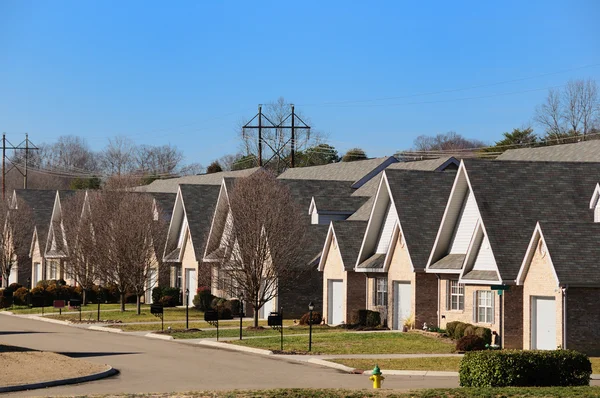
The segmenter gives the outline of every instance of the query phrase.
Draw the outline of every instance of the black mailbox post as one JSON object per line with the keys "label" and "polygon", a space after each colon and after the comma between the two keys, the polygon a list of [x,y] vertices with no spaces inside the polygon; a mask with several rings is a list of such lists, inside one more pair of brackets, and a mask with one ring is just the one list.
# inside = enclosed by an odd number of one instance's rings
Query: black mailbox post
{"label": "black mailbox post", "polygon": [[207,310],[204,314],[204,320],[211,325],[216,327],[217,329],[217,342],[219,338],[219,322],[218,311],[214,310]]}
{"label": "black mailbox post", "polygon": [[151,304],[150,309],[151,314],[161,319],[161,330],[164,331],[164,309],[162,304]]}
{"label": "black mailbox post", "polygon": [[277,330],[280,332],[281,340],[280,347],[281,345],[281,349],[283,352],[283,307],[282,309],[281,307],[280,312],[271,312],[268,317],[268,324],[272,329]]}

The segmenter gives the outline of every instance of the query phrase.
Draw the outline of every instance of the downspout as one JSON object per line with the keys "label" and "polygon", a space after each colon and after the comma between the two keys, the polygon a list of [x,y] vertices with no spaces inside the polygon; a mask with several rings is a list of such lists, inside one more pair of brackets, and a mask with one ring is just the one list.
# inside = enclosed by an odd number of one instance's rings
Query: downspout
{"label": "downspout", "polygon": [[437,308],[437,316],[438,320],[437,325],[438,328],[441,328],[441,302],[441,286],[440,275],[436,273],[437,281]]}
{"label": "downspout", "polygon": [[563,304],[563,337],[563,343],[562,347],[563,349],[567,349],[567,293],[568,285],[564,285],[566,286],[562,288]]}

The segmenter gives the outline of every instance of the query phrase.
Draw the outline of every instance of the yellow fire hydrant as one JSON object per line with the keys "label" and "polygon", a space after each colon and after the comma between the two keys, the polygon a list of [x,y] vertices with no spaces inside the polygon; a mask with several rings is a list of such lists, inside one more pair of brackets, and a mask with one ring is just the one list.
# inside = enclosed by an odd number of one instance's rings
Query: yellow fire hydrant
{"label": "yellow fire hydrant", "polygon": [[373,382],[373,388],[376,389],[381,389],[381,385],[382,381],[386,378],[383,377],[379,367],[376,365],[372,372],[372,376],[370,376],[370,380],[374,381]]}

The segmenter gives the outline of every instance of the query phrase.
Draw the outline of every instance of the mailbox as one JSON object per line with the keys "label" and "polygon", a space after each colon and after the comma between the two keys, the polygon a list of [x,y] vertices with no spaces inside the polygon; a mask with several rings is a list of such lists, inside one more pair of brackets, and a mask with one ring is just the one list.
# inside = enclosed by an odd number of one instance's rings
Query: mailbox
{"label": "mailbox", "polygon": [[53,307],[56,308],[61,308],[61,309],[65,307],[65,300],[54,300],[53,303]]}
{"label": "mailbox", "polygon": [[268,317],[268,326],[277,326],[281,327],[283,323],[283,318],[281,314],[277,312],[271,312],[269,316]]}
{"label": "mailbox", "polygon": [[71,299],[69,302],[69,307],[75,309],[79,309],[81,306],[81,300],[77,299]]}
{"label": "mailbox", "polygon": [[161,304],[151,304],[150,309],[151,314],[163,314],[163,305]]}
{"label": "mailbox", "polygon": [[218,321],[218,312],[214,310],[207,310],[204,314],[204,320],[208,322],[211,322]]}

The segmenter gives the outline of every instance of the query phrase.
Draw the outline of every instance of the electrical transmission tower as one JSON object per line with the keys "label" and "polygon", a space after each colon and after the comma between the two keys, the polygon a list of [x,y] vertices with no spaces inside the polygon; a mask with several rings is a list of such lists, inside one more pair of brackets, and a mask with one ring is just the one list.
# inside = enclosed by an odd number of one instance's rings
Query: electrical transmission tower
{"label": "electrical transmission tower", "polygon": [[[28,165],[29,151],[40,149],[30,141],[27,133],[25,140],[20,143],[19,145],[15,146],[6,139],[6,134],[3,132],[2,145],[2,198],[5,199],[6,183],[5,185],[6,174],[15,168],[23,177],[24,189],[27,189],[28,179]],[[24,162],[23,169],[21,169],[21,165],[6,157],[6,151],[7,149],[15,151],[20,150],[24,150]],[[6,164],[7,160],[11,164],[8,170],[6,168]]]}
{"label": "electrical transmission tower", "polygon": [[[268,116],[262,113],[262,105],[258,105],[258,113],[242,127],[244,135],[246,129],[257,130],[258,157],[258,166],[265,166],[275,159],[284,163],[288,167],[293,168],[296,164],[295,160],[298,130],[307,130],[310,132],[311,127],[306,124],[295,112],[294,104],[290,104],[290,113],[275,122],[270,120]],[[263,137],[264,130],[274,130],[277,138],[272,142],[266,141]],[[274,153],[265,161],[263,161],[263,143]],[[284,149],[289,145],[290,146],[289,159]],[[286,135],[289,131],[289,137]]]}

